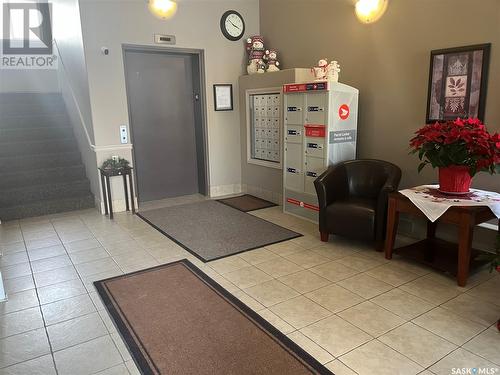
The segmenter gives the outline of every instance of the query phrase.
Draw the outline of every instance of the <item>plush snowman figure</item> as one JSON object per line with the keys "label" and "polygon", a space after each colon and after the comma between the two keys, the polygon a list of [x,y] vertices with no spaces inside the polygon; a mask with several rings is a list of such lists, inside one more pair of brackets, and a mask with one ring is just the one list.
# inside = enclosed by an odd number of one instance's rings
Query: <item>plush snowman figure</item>
{"label": "plush snowman figure", "polygon": [[267,72],[275,72],[280,70],[279,66],[280,64],[278,60],[278,54],[276,50],[272,49],[270,50],[266,50],[266,53],[265,58],[267,62],[268,66],[267,68]]}
{"label": "plush snowman figure", "polygon": [[327,67],[327,80],[333,82],[338,82],[339,80],[339,76],[340,70],[341,72],[340,66],[337,61],[332,61]]}
{"label": "plush snowman figure", "polygon": [[264,40],[262,36],[252,36],[246,40],[246,48],[248,55],[249,63],[248,61],[247,70],[248,74],[252,74],[261,73],[262,67],[262,62],[265,55]]}

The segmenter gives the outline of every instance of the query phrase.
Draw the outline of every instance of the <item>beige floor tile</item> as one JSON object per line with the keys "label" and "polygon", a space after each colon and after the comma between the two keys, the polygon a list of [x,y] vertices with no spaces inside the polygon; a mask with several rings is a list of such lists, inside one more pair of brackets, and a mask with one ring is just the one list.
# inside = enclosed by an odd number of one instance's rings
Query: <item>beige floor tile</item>
{"label": "beige floor tile", "polygon": [[317,344],[300,332],[297,331],[287,335],[288,337],[308,353],[316,359],[319,363],[325,364],[333,360],[334,358],[333,356]]}
{"label": "beige floor tile", "polygon": [[3,338],[19,334],[39,328],[45,327],[44,325],[40,311],[39,306],[11,313],[2,316],[0,320],[0,338]]}
{"label": "beige floor tile", "polygon": [[309,249],[320,246],[324,244],[319,238],[319,236],[305,235],[304,236],[293,239],[290,241],[293,243],[300,246],[302,248]]}
{"label": "beige floor tile", "polygon": [[500,298],[498,298],[498,292],[500,289],[500,277],[497,276],[468,291],[469,292],[466,293],[483,300],[500,306]]}
{"label": "beige floor tile", "polygon": [[402,318],[390,312],[371,302],[366,301],[341,312],[337,315],[374,337],[377,337],[400,325],[404,324],[406,322]]}
{"label": "beige floor tile", "polygon": [[403,284],[413,280],[420,276],[409,271],[399,267],[392,263],[388,263],[368,271],[367,274],[371,276],[394,286],[399,286]]}
{"label": "beige floor tile", "polygon": [[326,317],[332,314],[332,313],[309,299],[302,296],[300,296],[271,307],[270,310],[291,325],[297,329],[299,329]]}
{"label": "beige floor tile", "polygon": [[146,250],[139,249],[129,253],[113,256],[114,261],[122,268],[138,264],[144,264],[152,262],[152,261],[157,262]]}
{"label": "beige floor tile", "polygon": [[429,368],[432,373],[438,375],[448,375],[452,373],[453,369],[470,369],[472,375],[472,368],[478,369],[477,374],[480,369],[486,374],[488,370],[491,374],[500,373],[500,369],[495,370],[498,366],[466,350],[459,348]]}
{"label": "beige floor tile", "polygon": [[48,271],[33,274],[34,279],[37,287],[41,287],[59,283],[71,280],[77,279],[79,278],[78,274],[73,266],[66,266],[68,267],[63,267]]}
{"label": "beige floor tile", "polygon": [[405,291],[423,299],[429,302],[436,304],[441,304],[455,297],[461,293],[454,287],[450,286],[431,280],[423,278],[420,278],[401,286],[400,288]]}
{"label": "beige floor tile", "polygon": [[30,261],[34,261],[43,259],[47,258],[51,258],[57,256],[66,254],[66,250],[63,245],[56,245],[49,247],[30,250],[29,249],[28,254]]}
{"label": "beige floor tile", "polygon": [[[281,256],[285,256],[290,255],[294,253],[299,252],[304,250],[304,248],[295,243],[297,239],[293,239],[295,240],[288,241],[266,246],[267,249],[276,254]],[[303,237],[298,237],[301,238]]]}
{"label": "beige floor tile", "polygon": [[255,266],[258,268],[268,274],[276,278],[297,272],[303,270],[303,268],[294,263],[291,262],[283,258],[280,258],[261,263]]}
{"label": "beige floor tile", "polygon": [[438,307],[430,311],[413,320],[414,323],[436,334],[457,345],[461,345],[485,329],[483,325],[479,324],[467,319],[461,317],[443,308]]}
{"label": "beige floor tile", "polygon": [[97,312],[89,314],[49,326],[47,330],[52,348],[53,352],[100,337],[108,334],[106,327]]}
{"label": "beige floor tile", "polygon": [[339,285],[357,294],[366,299],[372,298],[389,290],[393,288],[393,286],[365,274],[359,274],[347,279],[338,282],[338,286]]}
{"label": "beige floor tile", "polygon": [[339,286],[335,285],[330,285],[306,294],[306,297],[310,299],[334,313],[339,312],[364,301],[363,298]]}
{"label": "beige floor tile", "polygon": [[46,325],[52,325],[63,321],[72,319],[95,312],[96,309],[89,295],[83,294],[75,297],[62,300],[44,305],[41,306],[42,312]]}
{"label": "beige floor tile", "polygon": [[361,272],[364,272],[379,266],[383,264],[383,262],[363,256],[357,255],[352,255],[338,259],[338,262]]}
{"label": "beige floor tile", "polygon": [[135,362],[133,361],[126,361],[125,364],[127,368],[128,372],[129,370],[130,375],[141,375],[141,373],[135,364]]}
{"label": "beige floor tile", "polygon": [[58,236],[56,235],[53,236],[41,239],[37,239],[29,240],[25,241],[27,250],[50,247],[50,246],[61,245],[61,242]]}
{"label": "beige floor tile", "polygon": [[228,273],[243,268],[250,266],[251,265],[239,256],[232,256],[222,259],[213,261],[208,263],[208,265],[220,274]]}
{"label": "beige floor tile", "polygon": [[456,349],[457,346],[430,332],[410,322],[393,330],[390,332],[378,338],[380,341],[426,368],[438,361]]}
{"label": "beige floor tile", "polygon": [[306,293],[320,288],[327,285],[331,284],[331,281],[328,280],[308,270],[304,270],[296,273],[284,276],[278,279],[283,283],[286,284],[300,293]]}
{"label": "beige floor tile", "polygon": [[421,276],[428,274],[431,272],[433,272],[432,269],[415,261],[410,260],[406,258],[397,255],[393,255],[393,259],[389,262],[398,266],[399,267]]}
{"label": "beige floor tile", "polygon": [[21,334],[0,339],[0,368],[9,366],[48,354],[50,353],[50,349],[45,330],[42,328]]}
{"label": "beige floor tile", "polygon": [[360,272],[356,270],[335,261],[331,262],[327,263],[311,268],[310,271],[316,274],[333,282],[336,282],[354,276]]}
{"label": "beige floor tile", "polygon": [[277,280],[272,280],[243,290],[246,293],[255,299],[263,305],[267,307],[280,303],[295,297],[299,296],[299,293],[296,291]]}
{"label": "beige floor tile", "polygon": [[366,344],[341,357],[340,360],[359,374],[362,375],[412,375],[420,373],[424,368],[377,340],[374,340]]}
{"label": "beige floor tile", "polygon": [[136,241],[134,240],[128,240],[124,241],[122,240],[119,242],[109,243],[103,244],[106,250],[113,256],[126,253],[140,249],[144,249],[144,246],[143,246]]}
{"label": "beige floor tile", "polygon": [[1,257],[0,258],[0,265],[2,268],[22,263],[25,263],[29,261],[27,253],[27,252],[22,251],[24,252],[20,252],[5,254]]}
{"label": "beige floor tile", "polygon": [[29,262],[24,262],[26,263],[21,263],[9,266],[3,267],[1,269],[2,276],[3,280],[6,280],[31,275],[32,271],[31,272],[31,267]]}
{"label": "beige floor tile", "polygon": [[268,281],[273,278],[259,269],[253,266],[244,268],[225,274],[224,277],[238,287],[243,289]]}
{"label": "beige floor tile", "polygon": [[68,255],[61,255],[55,257],[47,258],[31,262],[31,265],[34,273],[42,272],[47,271],[54,270],[58,268],[70,266],[73,265]]}
{"label": "beige floor tile", "polygon": [[4,280],[4,287],[7,295],[24,291],[35,288],[35,286],[32,275],[24,276],[6,280]]}
{"label": "beige floor tile", "polygon": [[231,293],[247,306],[253,310],[258,312],[259,311],[265,309],[265,306],[263,305],[258,301],[254,298],[243,291],[241,290],[237,290]]}
{"label": "beige floor tile", "polygon": [[[210,275],[211,278],[221,286],[228,291],[232,293],[233,292],[239,289],[240,288],[222,276],[217,274],[218,275]],[[216,271],[211,270],[214,272]]]}
{"label": "beige floor tile", "polygon": [[116,348],[110,336],[105,336],[54,353],[54,357],[59,375],[84,375],[94,373],[114,366],[123,362],[120,354]]}
{"label": "beige floor tile", "polygon": [[344,257],[351,256],[357,253],[350,248],[339,247],[332,245],[329,244],[325,245],[321,245],[313,248],[310,250],[320,255],[328,258],[332,260],[336,260]]}
{"label": "beige floor tile", "polygon": [[391,290],[370,300],[374,303],[392,312],[406,320],[410,320],[430,310],[436,306],[436,305],[423,300],[398,288]]}
{"label": "beige floor tile", "polygon": [[275,259],[279,256],[266,248],[261,248],[254,250],[245,252],[239,255],[239,256],[247,262],[252,265],[254,265],[268,261],[274,260]]}
{"label": "beige floor tile", "polygon": [[111,334],[111,337],[124,361],[132,360],[132,357],[129,352],[123,340],[118,332],[116,332]]}
{"label": "beige floor tile", "polygon": [[330,259],[310,250],[306,250],[289,255],[284,258],[304,268],[311,268],[311,267],[326,263],[330,261]]}
{"label": "beige floor tile", "polygon": [[324,366],[336,375],[356,375],[358,374],[344,364],[339,360],[335,360],[333,361],[328,363]]}
{"label": "beige floor tile", "polygon": [[111,258],[105,258],[89,262],[76,265],[75,266],[76,269],[81,276],[82,277],[92,276],[92,275],[101,273],[106,272],[118,270],[119,268],[115,261]]}
{"label": "beige floor tile", "polygon": [[500,318],[500,307],[489,302],[479,299],[467,294],[462,294],[457,297],[440,306],[464,318],[471,320],[486,326],[492,325],[494,323]]}
{"label": "beige floor tile", "polygon": [[74,265],[79,264],[97,260],[107,258],[111,256],[105,249],[101,247],[96,247],[98,248],[89,249],[81,251],[70,253],[69,255]]}
{"label": "beige floor tile", "polygon": [[275,314],[268,309],[265,309],[258,312],[261,316],[277,329],[285,334],[288,334],[294,331],[296,329]]}
{"label": "beige floor tile", "polygon": [[38,306],[38,300],[35,288],[24,291],[20,292],[11,294],[8,295],[8,300],[4,302],[0,303],[0,316],[6,314]]}
{"label": "beige floor tile", "polygon": [[72,253],[102,247],[101,243],[96,239],[94,238],[90,238],[92,239],[88,239],[82,240],[66,243],[64,245],[68,253]]}
{"label": "beige floor tile", "polygon": [[372,337],[363,331],[339,317],[334,315],[302,329],[301,332],[325,349],[334,356],[337,357],[348,352],[357,347],[373,339]]}
{"label": "beige floor tile", "polygon": [[93,235],[90,231],[86,230],[78,230],[80,231],[62,232],[58,232],[60,238],[63,243],[68,243],[76,241],[88,239],[92,239]]}
{"label": "beige floor tile", "polygon": [[471,352],[488,360],[500,366],[500,333],[494,325],[474,338],[470,341],[463,345],[463,347]]}
{"label": "beige floor tile", "polygon": [[45,355],[40,357],[8,367],[4,369],[0,370],[1,375],[56,375],[52,355]]}
{"label": "beige floor tile", "polygon": [[25,246],[24,241],[11,243],[9,244],[2,244],[0,240],[0,253],[5,254],[3,255],[14,253],[25,251],[26,251],[26,247]]}
{"label": "beige floor tile", "polygon": [[56,284],[44,287],[38,288],[38,293],[41,304],[46,304],[60,300],[73,297],[88,293],[83,284],[80,280],[72,280],[65,282]]}

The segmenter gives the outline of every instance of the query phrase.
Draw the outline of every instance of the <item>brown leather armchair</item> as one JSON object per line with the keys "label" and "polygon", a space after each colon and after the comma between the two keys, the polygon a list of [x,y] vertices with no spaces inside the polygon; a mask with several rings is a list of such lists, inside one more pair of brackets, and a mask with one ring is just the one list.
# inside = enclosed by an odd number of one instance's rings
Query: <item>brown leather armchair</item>
{"label": "brown leather armchair", "polygon": [[375,240],[378,246],[382,245],[385,235],[388,196],[389,192],[397,191],[401,177],[401,169],[393,164],[385,161],[369,159],[365,160],[355,160],[343,162],[331,167],[314,181],[319,201],[319,228],[322,241],[327,242],[330,234],[334,234],[342,236],[368,240]]}

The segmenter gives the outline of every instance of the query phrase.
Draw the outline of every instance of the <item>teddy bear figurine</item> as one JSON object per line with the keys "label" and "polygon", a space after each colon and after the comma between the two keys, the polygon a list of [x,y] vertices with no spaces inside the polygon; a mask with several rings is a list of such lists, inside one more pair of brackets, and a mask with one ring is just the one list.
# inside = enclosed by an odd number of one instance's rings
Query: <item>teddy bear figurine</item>
{"label": "teddy bear figurine", "polygon": [[276,50],[272,49],[270,50],[266,50],[265,55],[265,59],[267,63],[267,72],[275,72],[280,70],[279,66],[280,64],[278,60],[278,54]]}
{"label": "teddy bear figurine", "polygon": [[262,63],[265,55],[264,40],[262,36],[251,36],[246,41],[246,48],[248,55],[249,62],[248,60],[247,70],[248,74],[252,74],[261,73],[262,67]]}

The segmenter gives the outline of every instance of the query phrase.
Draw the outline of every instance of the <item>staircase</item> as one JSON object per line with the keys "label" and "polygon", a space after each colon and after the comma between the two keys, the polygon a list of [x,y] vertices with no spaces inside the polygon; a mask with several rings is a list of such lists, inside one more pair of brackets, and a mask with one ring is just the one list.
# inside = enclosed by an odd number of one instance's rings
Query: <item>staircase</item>
{"label": "staircase", "polygon": [[5,93],[0,95],[0,220],[5,221],[75,210],[94,207],[94,198],[90,190],[90,183],[86,177],[78,147],[61,94],[31,94]]}

